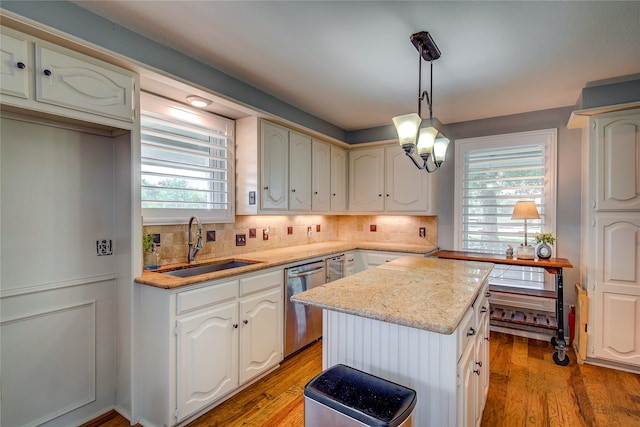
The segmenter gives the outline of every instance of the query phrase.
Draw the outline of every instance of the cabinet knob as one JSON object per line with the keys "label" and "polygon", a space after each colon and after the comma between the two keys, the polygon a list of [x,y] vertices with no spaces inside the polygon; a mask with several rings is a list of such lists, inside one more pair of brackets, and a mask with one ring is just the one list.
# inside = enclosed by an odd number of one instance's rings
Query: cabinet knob
{"label": "cabinet knob", "polygon": [[268,186],[264,186],[263,188],[264,190],[268,190],[270,188]]}
{"label": "cabinet knob", "polygon": [[473,372],[479,376],[480,375],[480,371],[478,370],[474,370]]}
{"label": "cabinet knob", "polygon": [[386,194],[386,197],[389,197],[389,194]]}
{"label": "cabinet knob", "polygon": [[467,336],[474,336],[476,334],[476,330],[473,328],[469,328],[469,331],[467,332]]}
{"label": "cabinet knob", "polygon": [[487,312],[487,308],[483,306],[481,309],[481,313],[485,313]]}
{"label": "cabinet knob", "polygon": [[335,197],[336,195],[336,193],[331,194]]}
{"label": "cabinet knob", "polygon": [[26,66],[23,62],[19,62],[16,64],[17,68],[21,69],[25,69],[26,67]]}
{"label": "cabinet knob", "polygon": [[44,75],[49,76],[53,75],[52,74],[51,70],[45,69],[44,71]]}
{"label": "cabinet knob", "polygon": [[293,189],[290,191],[294,193],[297,191],[294,189]]}
{"label": "cabinet knob", "polygon": [[236,329],[238,328],[238,324],[233,324],[233,328],[237,328]]}
{"label": "cabinet knob", "polygon": [[382,197],[382,194],[379,194],[379,197]]}
{"label": "cabinet knob", "polygon": [[316,195],[319,193],[317,191],[313,193]]}
{"label": "cabinet knob", "polygon": [[486,297],[491,297],[491,293],[490,292],[486,292],[485,296],[486,294]]}
{"label": "cabinet knob", "polygon": [[244,325],[248,324],[248,320],[243,320],[243,324],[246,324]]}
{"label": "cabinet knob", "polygon": [[486,341],[490,341],[490,337],[486,337],[484,338]]}
{"label": "cabinet knob", "polygon": [[477,361],[476,363],[475,361],[476,365],[478,365],[480,367],[482,367],[482,362],[481,361]]}

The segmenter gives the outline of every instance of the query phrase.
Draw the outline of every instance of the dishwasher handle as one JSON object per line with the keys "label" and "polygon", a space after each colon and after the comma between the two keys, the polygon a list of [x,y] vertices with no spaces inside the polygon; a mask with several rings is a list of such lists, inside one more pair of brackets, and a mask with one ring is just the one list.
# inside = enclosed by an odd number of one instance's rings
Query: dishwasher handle
{"label": "dishwasher handle", "polygon": [[296,278],[308,276],[313,274],[324,269],[324,266],[322,266],[317,268],[299,273],[293,273],[289,272],[288,275],[289,278]]}

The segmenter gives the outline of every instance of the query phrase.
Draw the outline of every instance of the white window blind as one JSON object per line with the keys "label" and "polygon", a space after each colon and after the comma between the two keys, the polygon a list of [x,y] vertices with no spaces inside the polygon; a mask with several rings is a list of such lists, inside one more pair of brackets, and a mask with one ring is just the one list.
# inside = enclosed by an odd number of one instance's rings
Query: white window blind
{"label": "white window blind", "polygon": [[[524,220],[511,220],[514,204],[520,200],[534,200],[540,214],[540,220],[527,220],[528,243],[535,246],[535,235],[544,231],[555,232],[555,147],[556,129],[460,140],[456,144],[456,168],[459,172],[456,190],[456,222],[457,248],[461,250],[494,254],[504,254],[509,244],[516,248],[524,242]],[[495,265],[490,280],[490,284],[536,289],[552,288],[551,280],[545,287],[545,275],[543,269],[503,265]]]}
{"label": "white window blind", "polygon": [[198,215],[203,220],[225,222],[233,220],[234,205],[232,121],[204,112],[195,110],[145,93],[143,98],[141,120],[141,195],[143,215],[146,224],[183,222],[193,215]]}

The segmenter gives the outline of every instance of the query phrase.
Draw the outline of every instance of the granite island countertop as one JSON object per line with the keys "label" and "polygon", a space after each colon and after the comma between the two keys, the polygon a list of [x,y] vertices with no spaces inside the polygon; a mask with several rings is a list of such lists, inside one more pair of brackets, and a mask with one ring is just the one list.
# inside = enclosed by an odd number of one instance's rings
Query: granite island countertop
{"label": "granite island countertop", "polygon": [[242,254],[199,261],[192,266],[204,265],[229,260],[250,261],[255,263],[246,266],[189,277],[177,277],[161,273],[172,270],[191,266],[187,263],[163,266],[157,270],[149,271],[145,270],[142,276],[135,279],[136,283],[167,289],[173,289],[203,282],[261,270],[291,263],[329,255],[350,250],[372,250],[424,254],[435,249],[434,245],[425,245],[363,241],[331,241],[252,252]]}
{"label": "granite island countertop", "polygon": [[493,267],[492,263],[413,257],[404,257],[385,264],[306,291],[292,296],[292,301],[321,308],[439,333],[450,334],[454,332],[467,310],[473,303]]}

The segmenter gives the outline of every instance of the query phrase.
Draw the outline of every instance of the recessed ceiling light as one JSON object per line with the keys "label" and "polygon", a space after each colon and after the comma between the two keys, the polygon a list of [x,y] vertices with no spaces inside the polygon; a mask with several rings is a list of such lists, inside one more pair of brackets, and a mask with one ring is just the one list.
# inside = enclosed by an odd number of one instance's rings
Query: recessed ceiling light
{"label": "recessed ceiling light", "polygon": [[211,104],[212,101],[206,99],[198,96],[192,95],[186,98],[189,103],[193,106],[199,108],[203,108]]}

